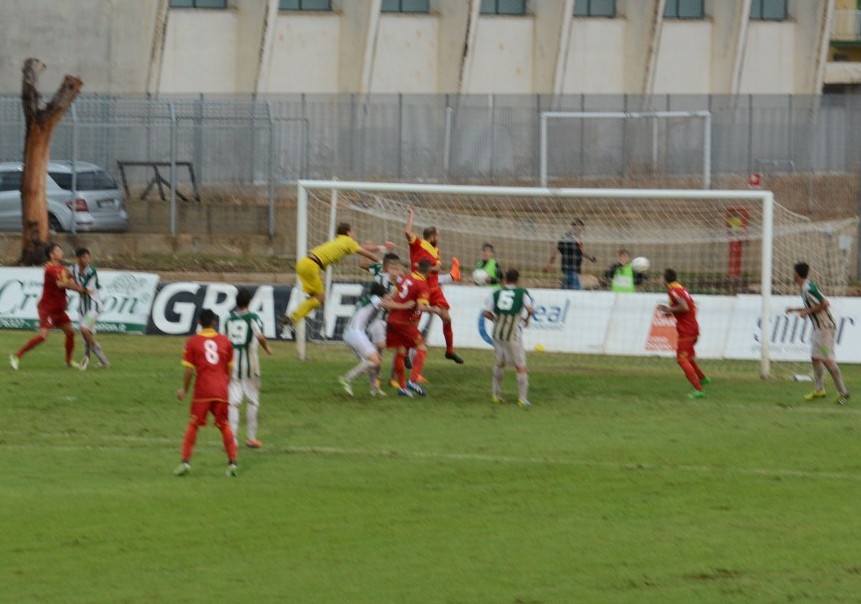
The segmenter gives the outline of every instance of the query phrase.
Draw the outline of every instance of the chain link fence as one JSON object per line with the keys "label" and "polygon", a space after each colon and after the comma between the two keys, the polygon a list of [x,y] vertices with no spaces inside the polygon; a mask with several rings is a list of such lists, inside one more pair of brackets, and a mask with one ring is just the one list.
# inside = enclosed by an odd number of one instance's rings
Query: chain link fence
{"label": "chain link fence", "polygon": [[[762,187],[774,190],[780,203],[804,215],[835,217],[857,215],[861,158],[861,97],[850,95],[787,96],[605,95],[386,95],[320,94],[267,97],[178,96],[155,98],[80,97],[55,133],[51,158],[94,162],[110,171],[127,191],[133,231],[159,233],[250,233],[274,235],[293,228],[294,184],[297,179],[385,180],[536,185],[540,180],[544,161],[549,186],[606,186],[636,188],[703,187],[703,166],[707,164],[711,188],[746,188],[750,174],[762,175]],[[0,161],[21,161],[25,129],[20,97],[0,95]],[[589,114],[587,119],[555,120],[542,139],[542,118],[551,111]],[[658,112],[709,112],[707,132],[698,117],[648,118]],[[624,118],[601,118],[608,113],[627,114]]]}

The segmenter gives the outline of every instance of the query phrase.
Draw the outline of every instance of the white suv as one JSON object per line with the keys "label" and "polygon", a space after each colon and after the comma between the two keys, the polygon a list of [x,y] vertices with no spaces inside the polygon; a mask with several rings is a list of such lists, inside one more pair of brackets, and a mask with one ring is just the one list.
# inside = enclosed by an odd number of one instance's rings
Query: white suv
{"label": "white suv", "polygon": [[[48,175],[46,187],[49,225],[52,231],[58,232],[74,230],[80,232],[103,231],[128,231],[129,225],[123,192],[109,173],[99,166],[85,162],[75,162],[75,192],[72,191],[72,161],[53,161],[48,163]],[[23,166],[21,162],[0,163],[0,231],[22,231],[21,185]]]}

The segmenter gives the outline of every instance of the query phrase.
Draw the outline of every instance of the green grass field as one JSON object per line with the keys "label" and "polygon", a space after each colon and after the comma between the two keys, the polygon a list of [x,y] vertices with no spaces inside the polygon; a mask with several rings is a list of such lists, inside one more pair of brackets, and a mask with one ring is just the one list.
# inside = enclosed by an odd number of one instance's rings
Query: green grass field
{"label": "green grass field", "polygon": [[[568,603],[573,602],[857,602],[861,593],[861,468],[858,407],[800,400],[809,385],[784,381],[760,382],[753,366],[715,371],[707,400],[690,402],[682,373],[672,360],[633,363],[551,354],[530,354],[532,410],[489,404],[490,354],[465,351],[466,366],[454,366],[433,350],[426,371],[430,394],[426,399],[371,398],[361,386],[350,400],[334,381],[354,360],[342,346],[311,346],[309,362],[298,362],[291,345],[275,344],[275,356],[265,358],[260,437],[266,448],[240,451],[240,477],[224,477],[225,459],[217,430],[210,425],[200,433],[190,476],[173,477],[188,408],[174,399],[181,380],[182,338],[102,336],[114,367],[83,373],[62,368],[62,338],[56,334],[22,360],[20,372],[3,369],[0,425],[0,602]],[[2,351],[16,350],[29,333],[1,331]],[[855,367],[843,367],[850,390],[861,385]],[[514,377],[508,373],[505,384],[513,399]]]}

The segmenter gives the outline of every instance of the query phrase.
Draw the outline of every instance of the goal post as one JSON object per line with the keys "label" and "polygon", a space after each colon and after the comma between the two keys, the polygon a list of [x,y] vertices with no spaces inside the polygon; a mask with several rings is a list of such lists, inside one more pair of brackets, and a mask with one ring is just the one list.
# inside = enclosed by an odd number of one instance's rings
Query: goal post
{"label": "goal post", "polygon": [[[638,120],[651,120],[648,154],[653,171],[657,169],[660,141],[667,139],[666,132],[662,138],[658,126],[659,120],[669,124],[671,120],[702,120],[701,141],[702,167],[702,189],[711,188],[711,144],[712,116],[708,110],[694,111],[615,112],[561,111],[544,111],[540,113],[539,136],[539,185],[547,188],[549,175],[549,139],[548,122],[552,120],[589,121],[594,122],[604,120],[623,121],[627,127],[628,122]],[[690,137],[683,136],[686,145],[690,143]],[[581,144],[586,147],[584,140]],[[622,144],[623,150],[627,146]],[[584,149],[583,153],[590,152]]]}
{"label": "goal post", "polygon": [[[559,188],[299,180],[295,254],[301,259],[313,247],[333,237],[336,222],[350,222],[360,242],[394,240],[396,254],[409,257],[403,233],[409,207],[415,208],[414,230],[419,233],[427,226],[439,227],[441,259],[459,256],[466,282],[446,286],[447,297],[464,302],[452,305],[452,315],[463,346],[469,346],[464,331],[475,331],[476,312],[489,290],[472,285],[468,279],[483,243],[492,243],[503,268],[518,268],[522,280],[546,310],[544,331],[528,330],[542,349],[612,356],[669,356],[669,347],[631,349],[629,340],[651,338],[650,328],[661,330],[660,319],[652,317],[655,305],[667,298],[662,276],[665,267],[674,267],[703,310],[700,316],[704,359],[757,360],[763,378],[772,374],[772,360],[789,360],[783,341],[774,355],[771,333],[788,327],[778,295],[798,295],[792,276],[792,264],[801,259],[809,261],[816,279],[833,295],[847,282],[849,266],[840,242],[855,231],[856,219],[815,223],[778,205],[771,191],[753,190]],[[332,291],[369,281],[369,275],[349,258],[327,269],[325,310],[314,317],[325,340],[337,332],[336,323],[343,323],[348,302],[342,294],[333,302]],[[583,262],[584,291],[560,290],[560,266],[548,264],[573,221],[584,222],[583,245],[597,263]],[[616,260],[621,247],[651,260],[651,272],[635,294],[610,293],[604,271]],[[749,327],[742,352],[726,343],[737,321],[735,307],[743,307],[743,319]],[[299,356],[305,358],[306,339],[301,322],[296,333]],[[803,321],[791,325],[792,332],[802,334]],[[567,332],[552,324],[568,318]],[[749,338],[752,328],[761,332]]]}

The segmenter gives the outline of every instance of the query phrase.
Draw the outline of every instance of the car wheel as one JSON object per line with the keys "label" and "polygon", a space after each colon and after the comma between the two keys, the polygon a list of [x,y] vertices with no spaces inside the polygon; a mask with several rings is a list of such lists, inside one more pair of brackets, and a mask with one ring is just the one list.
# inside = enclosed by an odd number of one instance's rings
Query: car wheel
{"label": "car wheel", "polygon": [[48,221],[49,231],[53,233],[59,233],[63,231],[62,225],[57,217],[52,214],[48,214]]}

